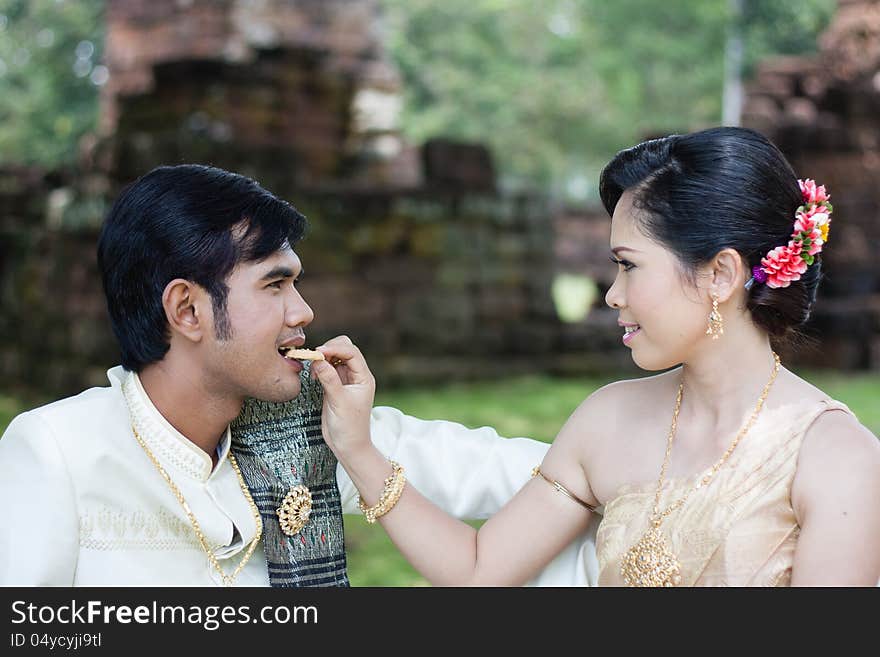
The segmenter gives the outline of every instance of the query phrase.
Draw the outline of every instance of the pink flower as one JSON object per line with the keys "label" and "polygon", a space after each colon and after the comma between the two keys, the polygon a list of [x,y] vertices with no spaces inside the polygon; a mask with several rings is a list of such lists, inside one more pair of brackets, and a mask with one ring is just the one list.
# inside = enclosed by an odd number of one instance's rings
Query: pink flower
{"label": "pink flower", "polygon": [[827,194],[824,186],[817,186],[814,180],[810,179],[798,180],[803,199],[805,203],[815,204],[824,202],[830,199],[830,195]]}
{"label": "pink flower", "polygon": [[830,220],[830,213],[822,206],[818,206],[811,214],[811,219],[815,222],[817,226],[822,226],[827,224]]}
{"label": "pink flower", "polygon": [[[794,232],[792,236],[792,241],[788,244],[792,248],[798,248],[802,255],[802,251],[806,248],[808,255],[815,255],[821,252],[824,241],[823,233],[820,226],[816,220],[817,215],[810,216],[803,213],[798,213],[798,217],[794,225]],[[805,239],[810,241],[809,246],[804,247],[803,243]],[[822,225],[828,224],[826,220]]]}
{"label": "pink flower", "polygon": [[795,233],[802,232],[810,232],[816,227],[816,223],[815,215],[810,213],[798,212],[796,216],[797,217],[794,225]]}
{"label": "pink flower", "polygon": [[792,241],[789,245],[777,247],[770,251],[761,262],[764,270],[768,275],[766,284],[772,288],[785,288],[793,281],[797,281],[807,269],[807,265],[800,256],[801,248],[799,243]]}
{"label": "pink flower", "polygon": [[812,256],[821,252],[824,242],[821,231],[817,228],[814,228],[808,236],[811,242],[808,248],[808,254]]}

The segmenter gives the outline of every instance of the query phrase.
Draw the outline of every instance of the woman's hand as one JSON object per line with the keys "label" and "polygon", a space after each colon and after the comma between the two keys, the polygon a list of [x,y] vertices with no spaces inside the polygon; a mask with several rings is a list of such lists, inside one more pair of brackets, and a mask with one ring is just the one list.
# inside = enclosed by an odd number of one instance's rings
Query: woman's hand
{"label": "woman's hand", "polygon": [[315,361],[311,368],[312,376],[316,377],[324,389],[322,421],[322,430],[325,441],[334,453],[343,463],[357,453],[371,446],[370,431],[370,418],[375,392],[375,380],[361,352],[347,336],[339,336],[316,348],[325,355],[326,361]]}

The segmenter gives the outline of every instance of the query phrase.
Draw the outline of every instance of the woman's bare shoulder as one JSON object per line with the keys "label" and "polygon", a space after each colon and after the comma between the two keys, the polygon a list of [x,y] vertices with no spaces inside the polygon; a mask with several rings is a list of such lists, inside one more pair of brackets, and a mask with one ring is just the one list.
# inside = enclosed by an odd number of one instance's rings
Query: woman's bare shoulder
{"label": "woman's bare shoulder", "polygon": [[829,395],[805,379],[784,367],[782,373],[776,385],[780,390],[781,395],[784,399],[784,403],[795,402],[810,404],[832,399]]}
{"label": "woman's bare shoulder", "polygon": [[674,392],[678,385],[680,378],[680,367],[655,375],[612,382],[598,389],[585,400],[584,404],[593,409],[602,410],[633,410],[639,403],[652,402],[660,398],[665,399],[664,393],[670,390]]}
{"label": "woman's bare shoulder", "polygon": [[[618,472],[620,436],[639,436],[645,425],[654,422],[661,407],[667,409],[675,395],[680,377],[677,369],[659,375],[613,382],[594,391],[573,412],[554,441],[547,458],[555,461],[554,466],[579,485],[578,492],[592,504],[600,504],[607,496],[604,490],[609,487],[597,473],[604,472],[605,479]],[[576,466],[577,470],[566,470],[563,460],[569,467]]]}
{"label": "woman's bare shoulder", "polygon": [[[815,495],[819,496],[827,494],[827,487],[845,486],[858,473],[880,481],[880,440],[852,413],[840,408],[833,408],[819,414],[806,431],[799,453],[797,471],[792,492],[795,500]],[[808,402],[834,402],[828,394],[796,375],[792,375],[792,389]]]}
{"label": "woman's bare shoulder", "polygon": [[592,438],[613,435],[617,432],[628,429],[642,420],[649,419],[661,403],[665,409],[669,404],[670,395],[674,397],[681,371],[677,368],[657,375],[616,381],[603,386],[592,393],[576,408],[563,428],[582,437]]}
{"label": "woman's bare shoulder", "polygon": [[842,483],[854,471],[866,468],[880,477],[880,440],[852,414],[841,409],[832,409],[819,415],[810,426],[805,434],[798,457],[798,473],[813,473],[823,480],[837,471]]}
{"label": "woman's bare shoulder", "polygon": [[806,432],[798,456],[797,467],[791,491],[792,504],[800,526],[822,527],[833,533],[843,534],[853,523],[865,526],[873,522],[873,538],[880,536],[880,522],[877,518],[876,507],[880,494],[880,440],[852,414],[838,409],[833,409],[819,415]]}

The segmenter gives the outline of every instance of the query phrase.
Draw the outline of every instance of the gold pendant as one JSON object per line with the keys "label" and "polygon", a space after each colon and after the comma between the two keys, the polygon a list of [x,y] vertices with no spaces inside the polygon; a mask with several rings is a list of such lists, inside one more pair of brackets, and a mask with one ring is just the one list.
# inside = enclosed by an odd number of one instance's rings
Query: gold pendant
{"label": "gold pendant", "polygon": [[671,551],[657,524],[652,523],[652,526],[638,542],[625,553],[621,567],[621,573],[626,584],[633,587],[671,587],[679,585],[681,581],[680,570],[680,565],[676,557]]}
{"label": "gold pendant", "polygon": [[282,531],[288,536],[293,536],[305,526],[309,519],[312,507],[312,498],[310,490],[305,485],[297,485],[290,488],[281,505],[276,511]]}

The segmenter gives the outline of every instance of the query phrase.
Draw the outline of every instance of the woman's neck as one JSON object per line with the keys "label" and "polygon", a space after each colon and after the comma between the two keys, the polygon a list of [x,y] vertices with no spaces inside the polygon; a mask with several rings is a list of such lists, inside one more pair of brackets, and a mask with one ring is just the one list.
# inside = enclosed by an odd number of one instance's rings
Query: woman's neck
{"label": "woman's neck", "polygon": [[775,363],[767,334],[753,325],[749,319],[725,328],[725,333],[717,340],[707,340],[697,348],[683,365],[682,370],[683,395],[682,414],[697,419],[702,423],[722,427],[739,424],[744,414],[755,407],[764,388],[770,379]]}

